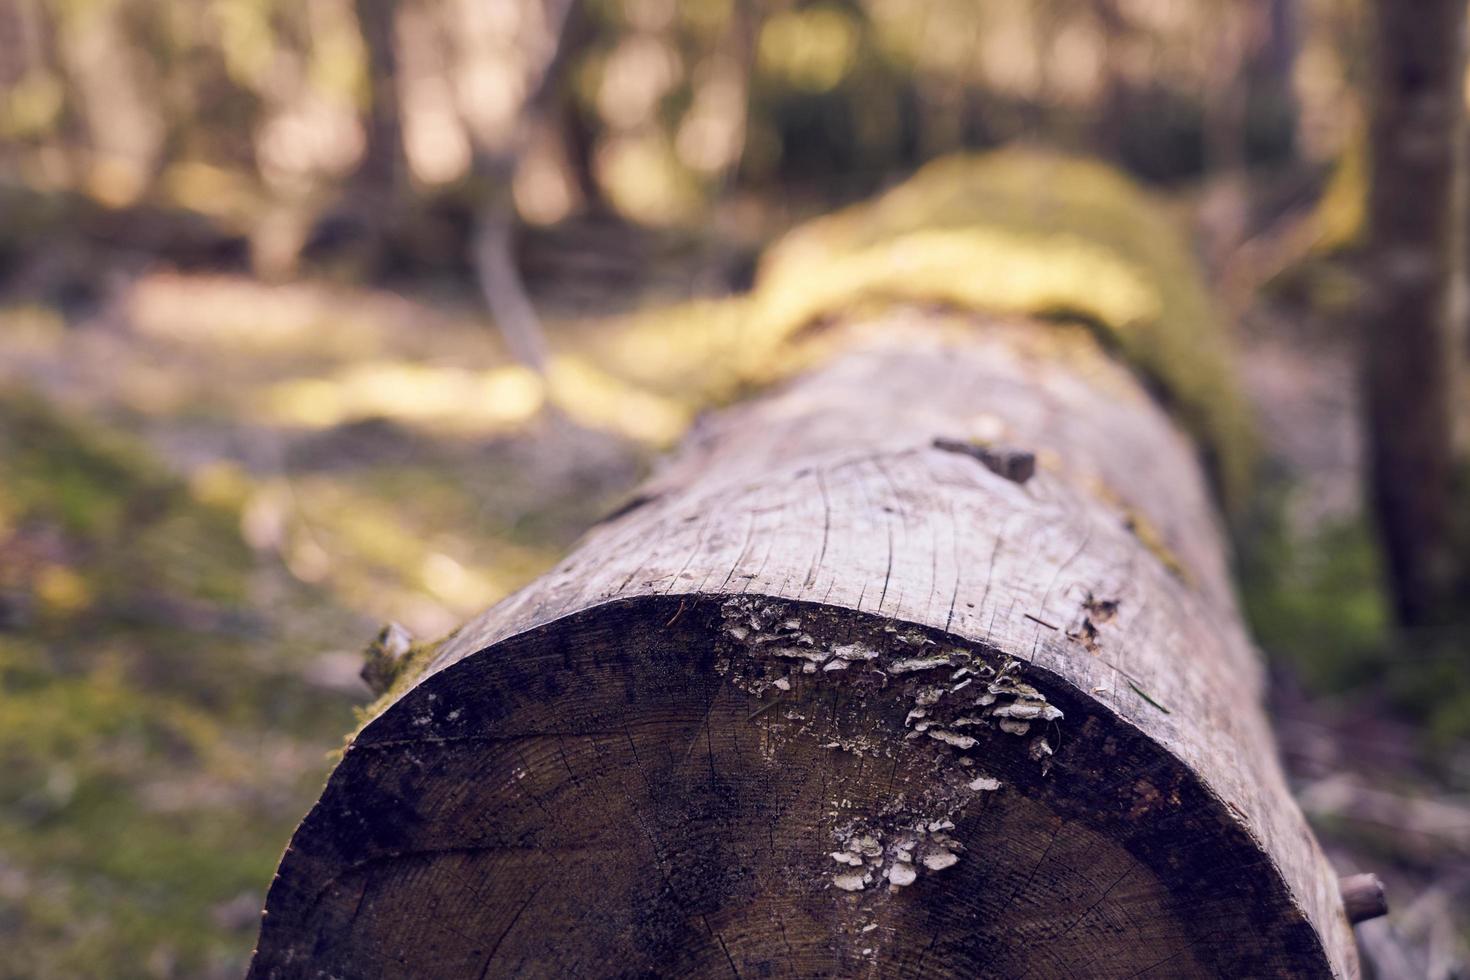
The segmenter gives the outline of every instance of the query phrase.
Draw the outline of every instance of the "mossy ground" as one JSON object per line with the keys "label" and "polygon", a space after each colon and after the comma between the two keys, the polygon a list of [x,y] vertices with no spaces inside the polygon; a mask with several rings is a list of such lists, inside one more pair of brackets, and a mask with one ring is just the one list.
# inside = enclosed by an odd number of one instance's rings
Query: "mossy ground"
{"label": "mossy ground", "polygon": [[329,392],[362,359],[403,366],[378,378],[428,373],[428,395],[445,371],[490,376],[510,371],[481,325],[440,326],[437,347],[393,298],[323,286],[278,290],[240,280],[160,274],[133,285],[125,329],[64,321],[41,307],[0,307],[0,978],[237,977],[243,972],[272,870],[370,695],[355,677],[363,648],[384,619],[405,622],[426,642],[539,573],[638,479],[648,447],[519,409],[476,429],[436,431],[435,417],[391,411],[405,395],[379,392],[367,409],[323,422],[273,416],[270,394],[286,385],[315,382]]}
{"label": "mossy ground", "polygon": [[239,534],[237,514],[197,500],[131,439],[53,410],[31,396],[11,394],[0,400],[0,553],[0,595],[6,621],[0,642],[0,933],[8,934],[0,975],[24,977],[226,973],[237,969],[253,918],[243,907],[258,895],[305,795],[320,783],[326,763],[311,746],[351,719],[345,699],[309,688],[290,667],[289,640],[251,604],[255,559]]}

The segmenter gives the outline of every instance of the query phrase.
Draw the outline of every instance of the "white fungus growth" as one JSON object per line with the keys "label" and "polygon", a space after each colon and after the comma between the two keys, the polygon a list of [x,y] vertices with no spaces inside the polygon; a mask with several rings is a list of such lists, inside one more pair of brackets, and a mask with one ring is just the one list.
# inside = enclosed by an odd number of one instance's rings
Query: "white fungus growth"
{"label": "white fungus growth", "polygon": [[1033,719],[1040,717],[1043,705],[1017,702],[1012,704],[995,708],[992,713],[996,718]]}
{"label": "white fungus growth", "polygon": [[947,655],[942,654],[929,656],[905,658],[894,662],[888,668],[891,673],[900,674],[937,668],[951,665],[951,658]]}
{"label": "white fungus growth", "polygon": [[930,737],[960,749],[968,749],[973,747],[977,742],[975,738],[941,729],[930,729],[925,732]]}
{"label": "white fungus growth", "polygon": [[940,871],[952,866],[958,862],[958,856],[949,851],[941,850],[929,854],[924,857],[922,862],[925,867],[933,871]]}
{"label": "white fungus growth", "polygon": [[769,652],[774,656],[792,659],[800,659],[815,663],[820,663],[828,659],[829,654],[824,651],[789,646],[785,647],[772,647]]}
{"label": "white fungus growth", "polygon": [[869,661],[878,658],[878,651],[860,644],[848,644],[834,647],[831,652],[834,657],[844,661]]}
{"label": "white fungus growth", "polygon": [[[866,892],[861,908],[878,899],[870,893],[891,893],[917,884],[920,877],[955,866],[965,848],[949,834],[977,795],[1001,790],[1002,781],[981,771],[992,767],[978,749],[994,730],[1027,738],[1020,744],[1045,775],[1054,751],[1049,726],[1064,716],[1038,689],[1020,679],[1026,664],[1011,658],[987,664],[985,654],[929,639],[921,629],[890,625],[855,639],[845,628],[837,641],[823,615],[791,616],[792,605],[770,598],[741,596],[722,604],[725,636],[735,649],[720,651],[719,671],[745,692],[771,700],[768,691],[802,692],[802,698],[778,698],[750,716],[760,726],[767,760],[793,737],[807,738],[827,749],[918,764],[938,779],[917,782],[872,812],[861,802],[832,798],[830,814],[835,818],[852,817],[834,829],[835,847],[819,865],[837,890]],[[875,729],[872,738],[850,734],[861,720],[881,709],[884,719],[902,717],[906,742],[895,743]],[[833,697],[831,709],[807,710],[824,693]],[[1016,743],[1001,742],[990,746],[1008,756]],[[944,745],[922,748],[926,737]]]}

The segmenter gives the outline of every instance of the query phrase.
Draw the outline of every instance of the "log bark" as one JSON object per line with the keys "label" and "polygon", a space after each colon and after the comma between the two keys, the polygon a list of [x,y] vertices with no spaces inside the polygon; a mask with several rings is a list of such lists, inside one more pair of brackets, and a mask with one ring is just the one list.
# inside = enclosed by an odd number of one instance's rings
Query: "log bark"
{"label": "log bark", "polygon": [[1193,446],[1132,377],[1080,328],[899,308],[844,331],[843,354],[758,401],[726,411],[701,426],[631,507],[595,529],[557,569],[453,634],[412,684],[356,737],[286,854],[270,892],[251,977],[717,976],[1132,977],[1357,976],[1356,954],[1337,883],[1286,787],[1261,707],[1263,674],[1231,594],[1223,539]]}

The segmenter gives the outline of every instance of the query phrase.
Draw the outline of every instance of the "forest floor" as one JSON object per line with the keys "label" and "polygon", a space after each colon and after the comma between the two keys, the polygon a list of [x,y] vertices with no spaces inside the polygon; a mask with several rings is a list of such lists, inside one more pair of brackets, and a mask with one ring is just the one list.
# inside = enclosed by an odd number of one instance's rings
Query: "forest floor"
{"label": "forest floor", "polygon": [[1382,980],[1470,977],[1470,747],[1464,739],[1463,678],[1443,684],[1442,697],[1428,694],[1422,674],[1463,673],[1464,650],[1449,651],[1396,648],[1389,638],[1381,582],[1362,508],[1355,372],[1347,337],[1312,323],[1285,322],[1277,312],[1258,308],[1243,322],[1243,378],[1257,414],[1267,456],[1262,513],[1243,541],[1241,589],[1272,670],[1271,709],[1277,740],[1298,799],[1340,873],[1376,872],[1388,886],[1391,916],[1357,926],[1358,938],[1371,975]]}
{"label": "forest floor", "polygon": [[[616,338],[605,295],[648,286],[623,282],[581,294],[563,280],[534,283],[554,343],[571,367],[552,389],[510,362],[470,296],[422,283],[402,292],[312,280],[272,286],[239,276],[139,267],[96,275],[108,287],[74,309],[18,295],[0,305],[0,696],[0,977],[236,977],[244,970],[270,874],[294,825],[314,799],[368,691],[357,676],[363,646],[387,619],[432,639],[548,568],[584,529],[623,500],[699,406],[674,377],[653,386],[607,371],[597,352]],[[1288,764],[1303,803],[1343,871],[1375,870],[1389,881],[1395,914],[1360,931],[1381,977],[1464,975],[1462,907],[1470,904],[1470,750],[1453,724],[1430,723],[1374,674],[1385,622],[1360,514],[1350,366],[1342,336],[1259,307],[1244,317],[1245,373],[1272,460],[1265,499],[1246,546],[1244,596],[1276,664],[1273,707]],[[710,289],[699,258],[666,259],[660,290],[685,296]],[[571,281],[622,273],[615,241],[583,253]],[[1344,645],[1357,651],[1348,672],[1331,666]]]}
{"label": "forest floor", "polygon": [[[320,283],[267,287],[243,278],[156,272],[139,275],[82,318],[68,320],[41,306],[13,305],[0,314],[0,683],[0,977],[238,977],[244,971],[270,875],[295,824],[310,805],[369,691],[358,677],[362,649],[385,620],[398,621],[423,638],[435,638],[544,570],[638,481],[655,449],[649,442],[548,417],[534,378],[509,365],[482,320],[448,302]],[[449,418],[476,397],[496,407],[494,412]]]}

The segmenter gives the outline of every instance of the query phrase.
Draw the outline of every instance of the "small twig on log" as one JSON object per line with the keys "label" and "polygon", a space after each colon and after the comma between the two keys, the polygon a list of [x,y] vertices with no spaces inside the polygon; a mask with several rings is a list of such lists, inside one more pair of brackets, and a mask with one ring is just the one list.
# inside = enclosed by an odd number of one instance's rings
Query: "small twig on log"
{"label": "small twig on log", "polygon": [[944,451],[968,455],[978,460],[988,469],[1000,476],[1019,484],[1025,484],[1035,474],[1036,460],[1034,453],[1009,447],[994,446],[983,443],[942,437],[935,437],[932,442],[933,447]]}
{"label": "small twig on log", "polygon": [[364,661],[360,675],[375,696],[381,696],[389,690],[413,647],[413,635],[404,627],[391,621],[383,627],[364,652]]}

